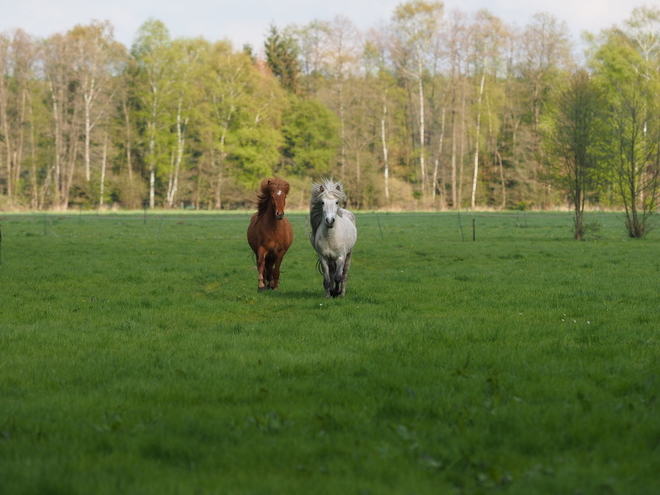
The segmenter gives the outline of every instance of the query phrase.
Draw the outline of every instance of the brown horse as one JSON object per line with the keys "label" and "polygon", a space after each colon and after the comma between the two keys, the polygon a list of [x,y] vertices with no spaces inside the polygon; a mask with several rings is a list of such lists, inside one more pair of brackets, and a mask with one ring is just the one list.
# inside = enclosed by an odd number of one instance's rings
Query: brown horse
{"label": "brown horse", "polygon": [[293,229],[288,219],[284,217],[284,211],[287,195],[289,191],[289,183],[276,177],[269,179],[264,179],[261,184],[258,199],[258,211],[252,217],[247,232],[248,243],[256,255],[259,275],[258,280],[258,290],[272,289],[277,290],[279,281],[281,263],[283,258],[293,241]]}

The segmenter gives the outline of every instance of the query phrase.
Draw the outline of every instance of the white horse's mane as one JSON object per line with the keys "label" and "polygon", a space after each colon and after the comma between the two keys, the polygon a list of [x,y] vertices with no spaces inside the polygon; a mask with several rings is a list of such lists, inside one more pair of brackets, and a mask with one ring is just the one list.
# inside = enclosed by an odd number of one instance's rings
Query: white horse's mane
{"label": "white horse's mane", "polygon": [[346,195],[344,191],[341,182],[334,182],[330,179],[322,179],[320,183],[313,183],[311,191],[310,212],[310,223],[312,228],[312,232],[310,236],[311,241],[315,238],[317,229],[323,221],[323,206],[322,199],[327,198],[338,200],[342,202],[346,201]]}

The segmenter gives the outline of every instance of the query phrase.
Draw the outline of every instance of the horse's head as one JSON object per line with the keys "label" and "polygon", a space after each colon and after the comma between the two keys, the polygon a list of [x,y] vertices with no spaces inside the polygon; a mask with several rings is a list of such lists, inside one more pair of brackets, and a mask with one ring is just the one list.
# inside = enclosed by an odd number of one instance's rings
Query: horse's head
{"label": "horse's head", "polygon": [[336,183],[334,190],[326,190],[323,185],[320,188],[320,193],[325,193],[320,200],[322,204],[323,216],[324,221],[327,228],[334,228],[336,217],[341,215],[340,196],[341,198],[341,186]]}
{"label": "horse's head", "polygon": [[271,205],[275,213],[276,218],[281,221],[284,217],[284,211],[286,203],[286,197],[289,191],[289,184],[285,181],[278,178],[272,179],[265,179],[262,183],[261,187],[263,196]]}
{"label": "horse's head", "polygon": [[272,191],[270,198],[272,204],[275,211],[275,215],[278,220],[282,220],[284,217],[284,212],[286,201],[286,193],[282,189],[278,188]]}

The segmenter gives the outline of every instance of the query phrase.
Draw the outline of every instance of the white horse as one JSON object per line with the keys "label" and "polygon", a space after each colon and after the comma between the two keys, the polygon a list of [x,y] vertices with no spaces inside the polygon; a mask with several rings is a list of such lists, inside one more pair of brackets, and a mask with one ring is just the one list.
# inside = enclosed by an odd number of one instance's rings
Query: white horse
{"label": "white horse", "polygon": [[344,297],[353,248],[357,239],[357,232],[355,218],[353,214],[339,205],[346,200],[346,195],[342,189],[341,183],[334,183],[330,180],[325,179],[320,183],[314,183],[311,190],[310,217],[311,228],[310,241],[318,255],[320,269],[324,278],[325,297]]}

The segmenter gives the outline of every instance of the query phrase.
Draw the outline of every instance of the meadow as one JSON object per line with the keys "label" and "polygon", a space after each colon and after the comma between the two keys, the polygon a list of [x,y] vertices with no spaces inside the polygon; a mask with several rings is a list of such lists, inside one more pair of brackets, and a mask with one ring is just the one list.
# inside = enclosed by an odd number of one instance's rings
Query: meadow
{"label": "meadow", "polygon": [[249,214],[153,213],[121,214],[0,214],[0,494],[480,494],[660,494],[660,232],[641,240],[627,239],[620,214],[591,213],[592,232],[584,243],[571,239],[571,216],[564,213],[357,213],[358,237],[345,299],[325,299],[304,213],[288,212],[297,236],[283,263],[279,291],[258,292],[253,257],[245,239]]}

